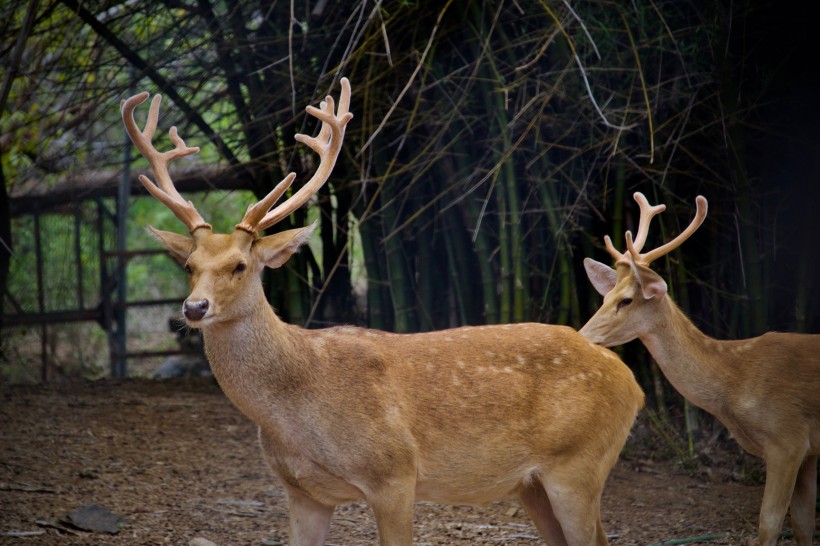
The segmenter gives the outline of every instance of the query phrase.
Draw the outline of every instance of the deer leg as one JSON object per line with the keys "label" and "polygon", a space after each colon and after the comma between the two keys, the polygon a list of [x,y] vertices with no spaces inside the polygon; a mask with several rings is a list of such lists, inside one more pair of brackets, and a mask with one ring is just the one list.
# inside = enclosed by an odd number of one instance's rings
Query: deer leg
{"label": "deer leg", "polygon": [[545,479],[546,489],[554,514],[562,529],[566,542],[570,546],[608,546],[608,541],[600,519],[600,500],[603,486],[595,486],[594,472],[589,469],[576,469],[576,471],[564,473],[569,479],[558,481]]}
{"label": "deer leg", "polygon": [[791,520],[798,546],[811,546],[815,523],[817,484],[817,467],[818,457],[815,455],[806,457],[798,473],[791,501]]}
{"label": "deer leg", "polygon": [[520,501],[544,540],[550,546],[568,546],[560,525],[554,513],[548,496],[541,481],[536,478],[530,483],[522,484],[518,492]]}
{"label": "deer leg", "polygon": [[759,531],[759,546],[774,546],[777,541],[795,486],[797,475],[805,454],[778,450],[766,454],[766,480],[760,512]]}
{"label": "deer leg", "polygon": [[289,506],[289,544],[296,546],[321,546],[325,544],[334,507],[325,505],[313,499],[297,489],[288,486],[287,490]]}
{"label": "deer leg", "polygon": [[379,536],[379,546],[413,546],[413,519],[415,484],[414,478],[402,481],[394,481],[390,484],[380,488],[377,493],[369,495],[367,499],[374,512]]}

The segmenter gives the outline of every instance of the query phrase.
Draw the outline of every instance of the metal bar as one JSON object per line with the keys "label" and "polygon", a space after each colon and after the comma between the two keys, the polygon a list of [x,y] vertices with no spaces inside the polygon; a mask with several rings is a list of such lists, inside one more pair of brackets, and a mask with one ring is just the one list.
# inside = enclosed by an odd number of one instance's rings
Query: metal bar
{"label": "metal bar", "polygon": [[183,354],[199,354],[194,352],[176,349],[174,350],[166,350],[148,351],[128,352],[126,356],[129,358],[146,358],[164,356],[169,356]]}
{"label": "metal bar", "polygon": [[90,309],[79,311],[58,311],[38,313],[3,314],[4,327],[13,327],[31,325],[39,325],[78,322],[87,322],[100,321],[102,314],[102,309]]}
{"label": "metal bar", "polygon": [[176,304],[181,304],[185,298],[169,298],[171,299],[151,300],[138,300],[129,302],[125,305],[128,307],[141,307],[154,306]]}
{"label": "metal bar", "polygon": [[168,251],[161,249],[145,249],[147,250],[119,251],[105,251],[105,256],[112,258],[124,258],[128,260],[141,256],[146,256],[164,254],[168,254]]}
{"label": "metal bar", "polygon": [[107,336],[109,347],[109,367],[111,376],[115,373],[116,355],[116,350],[114,334],[112,330],[113,318],[113,306],[111,293],[113,289],[112,280],[109,272],[105,239],[106,239],[106,220],[111,217],[102,197],[97,199],[98,211],[97,224],[99,261],[100,265],[100,276],[99,297],[101,313],[100,323]]}
{"label": "metal bar", "polygon": [[[7,312],[3,314],[4,327],[11,327],[27,325],[50,324],[74,322],[102,322],[105,315],[105,311],[102,305],[93,309],[71,310],[61,310],[45,312],[30,313],[20,312],[12,314]],[[125,303],[124,307],[128,308],[135,307],[145,307],[171,305],[178,305],[184,301],[184,297],[153,300],[139,300]]]}
{"label": "metal bar", "polygon": [[[43,266],[41,240],[41,230],[40,215],[39,211],[35,211],[33,218],[34,222],[35,243],[36,274],[38,309],[40,313],[44,313],[45,308],[43,289]],[[41,380],[45,383],[48,379],[47,369],[48,365],[47,348],[47,326],[43,323],[40,328],[41,354]]]}
{"label": "metal bar", "polygon": [[131,192],[132,143],[128,134],[123,133],[123,153],[122,158],[123,166],[118,186],[116,216],[117,286],[117,301],[115,309],[115,314],[117,327],[116,336],[116,353],[115,364],[112,376],[116,378],[125,378],[127,374],[127,309],[126,305],[127,293],[127,266],[128,260],[124,254],[127,249],[127,226],[129,197]]}
{"label": "metal bar", "polygon": [[74,220],[74,241],[75,263],[77,278],[77,302],[80,309],[84,309],[84,285],[83,278],[81,238],[81,220],[82,204],[75,209]]}

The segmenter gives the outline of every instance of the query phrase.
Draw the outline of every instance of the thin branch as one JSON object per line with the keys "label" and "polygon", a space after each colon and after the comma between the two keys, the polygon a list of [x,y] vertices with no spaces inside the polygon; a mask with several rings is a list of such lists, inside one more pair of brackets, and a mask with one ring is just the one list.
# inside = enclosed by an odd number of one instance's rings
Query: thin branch
{"label": "thin branch", "polygon": [[169,82],[143,59],[140,55],[113,33],[77,0],[59,0],[87,24],[102,38],[112,45],[127,61],[140,70],[158,86],[175,104],[216,146],[220,153],[224,157],[232,164],[238,164],[239,160],[223,140],[183,97],[178,94],[173,85]]}
{"label": "thin branch", "polygon": [[295,19],[294,4],[294,0],[290,0],[290,15],[288,29],[288,60],[289,74],[291,86],[291,115],[295,117],[296,115],[296,89],[294,73],[293,39],[293,27],[297,22]]}
{"label": "thin branch", "polygon": [[434,38],[439,28],[442,19],[448,8],[452,4],[453,0],[449,0],[440,12],[427,43],[424,51],[416,67],[410,77],[408,81],[391,107],[385,115],[379,125],[358,152],[359,155],[364,152],[383,128],[389,119],[395,109],[414,81],[424,63],[433,43]]}
{"label": "thin branch", "polygon": [[649,100],[648,93],[639,54],[631,31],[628,23],[622,11],[620,14],[634,55],[646,107],[649,128],[650,146],[650,164],[654,163],[654,131],[651,105]]}

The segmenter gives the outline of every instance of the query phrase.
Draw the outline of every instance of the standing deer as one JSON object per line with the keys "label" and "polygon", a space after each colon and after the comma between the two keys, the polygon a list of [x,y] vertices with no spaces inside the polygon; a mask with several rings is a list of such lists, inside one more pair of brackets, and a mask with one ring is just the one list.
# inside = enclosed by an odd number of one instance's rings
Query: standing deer
{"label": "standing deer", "polygon": [[771,546],[776,543],[789,503],[797,543],[802,546],[811,545],[815,522],[817,458],[820,453],[820,336],[769,332],[753,339],[720,341],[703,334],[676,305],[667,294],[667,286],[662,278],[648,267],[650,263],[677,248],[695,232],[707,216],[707,200],[701,196],[696,197],[696,216],[689,226],[674,240],[641,255],[652,217],[666,209],[664,205],[651,206],[642,193],[634,193],[641,210],[637,236],[633,242],[631,231],[626,232],[627,252],[621,253],[615,249],[609,237],[605,237],[606,249],[616,261],[616,269],[587,258],[584,263],[589,279],[604,299],[602,306],[579,332],[593,341],[609,348],[639,338],[650,352],[672,385],[687,399],[718,418],[746,451],[765,460],[767,474],[759,521],[759,544]]}
{"label": "standing deer", "polygon": [[312,148],[321,158],[316,174],[286,201],[269,211],[296,177],[291,173],[247,213],[231,234],[217,234],[175,189],[166,166],[170,161],[199,151],[187,146],[172,127],[169,134],[176,148],[161,154],[150,143],[158,118],[159,97],[154,97],[144,132],[137,127],[132,113],[149,96],[146,92],[124,101],[121,109],[128,135],[153,168],[157,184],[142,175],[142,184],[186,225],[192,237],[149,229],[188,273],[191,291],[182,308],[189,327],[202,329],[206,351],[215,377],[230,400],[258,426],[262,451],[288,493],[290,544],[317,545],[325,542],[335,505],[364,499],[374,511],[381,545],[412,545],[413,506],[416,498],[442,503],[483,503],[516,494],[549,545],[607,545],[600,518],[600,498],[605,481],[620,452],[644,397],[629,368],[608,350],[593,344],[571,328],[538,324],[468,327],[423,334],[397,334],[346,326],[311,331],[281,321],[266,301],[260,276],[264,267],[279,268],[308,239],[315,226],[288,230],[264,237],[259,234],[301,206],[325,183],[336,161],[349,119],[350,85],[344,78],[337,112],[329,95],[319,109],[308,106],[307,113],[323,122],[318,137],[296,135],[296,140]]}

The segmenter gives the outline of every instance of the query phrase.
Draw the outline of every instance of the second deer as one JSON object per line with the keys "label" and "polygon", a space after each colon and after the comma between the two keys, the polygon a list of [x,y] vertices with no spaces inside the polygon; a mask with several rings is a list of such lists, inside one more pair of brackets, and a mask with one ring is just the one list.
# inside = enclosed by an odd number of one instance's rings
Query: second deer
{"label": "second deer", "polygon": [[639,338],[650,352],[669,381],[685,398],[717,417],[746,451],[766,460],[766,481],[759,519],[759,542],[761,546],[773,546],[776,542],[789,505],[797,543],[801,546],[811,546],[815,523],[817,460],[820,449],[820,336],[770,332],[752,339],[721,341],[705,335],[693,324],[667,295],[667,286],[662,278],[648,267],[650,263],[677,248],[696,231],[706,217],[708,203],[701,195],[696,198],[697,213],[691,224],[675,239],[642,255],[652,217],[666,209],[664,205],[651,206],[641,193],[635,193],[641,212],[638,232],[634,242],[630,231],[626,233],[627,252],[621,253],[615,249],[609,237],[605,237],[606,248],[616,262],[615,269],[587,257],[584,264],[591,282],[604,299],[603,305],[579,332],[593,341],[611,347]]}
{"label": "second deer", "polygon": [[629,368],[613,352],[595,345],[570,328],[537,324],[467,327],[431,333],[399,335],[352,326],[309,331],[278,319],[265,297],[260,274],[265,267],[281,267],[312,233],[313,225],[262,237],[261,233],[307,202],[328,177],[339,153],[349,114],[350,86],[344,78],[338,111],[331,97],[308,113],[323,122],[318,137],[296,136],[319,155],[321,162],[315,175],[286,201],[269,211],[295,178],[290,175],[247,213],[231,234],[215,234],[190,202],[186,202],[175,189],[166,166],[171,160],[197,152],[170,129],[175,148],[161,154],[150,144],[157,122],[159,104],[155,96],[144,131],[138,128],[132,113],[148,96],[146,92],[124,101],[121,112],[129,135],[153,168],[157,184],[142,175],[141,180],[150,193],[170,208],[189,230],[190,236],[151,230],[188,273],[191,291],[182,308],[188,324],[203,331],[205,348],[215,377],[231,401],[258,426],[262,451],[288,493],[291,545],[323,545],[335,505],[358,500],[367,500],[375,515],[381,545],[411,545],[414,499],[446,503],[481,503],[516,495],[549,545],[587,546],[608,544],[600,519],[600,499],[606,478],[617,459],[644,397]]}

